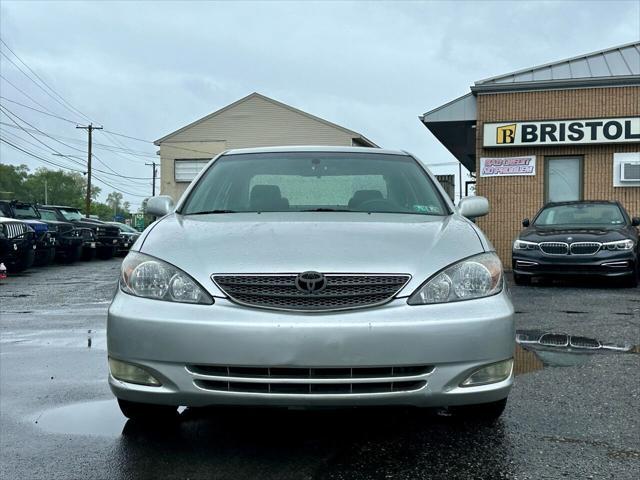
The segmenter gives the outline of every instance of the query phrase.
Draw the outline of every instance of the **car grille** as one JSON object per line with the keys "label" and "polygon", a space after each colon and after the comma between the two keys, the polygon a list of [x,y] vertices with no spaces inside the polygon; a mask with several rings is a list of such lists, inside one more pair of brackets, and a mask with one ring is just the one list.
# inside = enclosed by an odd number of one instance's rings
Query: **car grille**
{"label": "car grille", "polygon": [[568,254],[569,248],[568,243],[558,242],[543,242],[539,244],[540,250],[544,253],[550,255],[564,255]]}
{"label": "car grille", "polygon": [[556,334],[548,333],[540,336],[539,342],[541,345],[552,346],[567,346],[569,343],[569,339],[567,335],[563,334]]}
{"label": "car grille", "polygon": [[599,251],[601,247],[601,243],[595,242],[575,242],[570,245],[570,250],[571,254],[578,255],[594,255]]}
{"label": "car grille", "polygon": [[246,367],[199,365],[191,365],[186,368],[194,377],[194,384],[201,389],[220,392],[310,395],[351,395],[356,394],[404,392],[418,390],[426,386],[428,380],[424,378],[434,370],[434,366],[352,367],[307,368],[295,367]]}
{"label": "car grille", "polygon": [[409,280],[409,275],[326,274],[326,287],[321,293],[309,293],[298,290],[296,286],[297,274],[249,275],[227,274],[229,275],[213,275],[212,278],[222,291],[233,301],[240,304],[255,307],[283,310],[315,311],[341,310],[367,307],[384,303],[392,299]]}
{"label": "car grille", "polygon": [[9,239],[22,236],[26,234],[26,233],[30,231],[29,227],[23,223],[17,222],[8,222],[3,224],[5,234]]}

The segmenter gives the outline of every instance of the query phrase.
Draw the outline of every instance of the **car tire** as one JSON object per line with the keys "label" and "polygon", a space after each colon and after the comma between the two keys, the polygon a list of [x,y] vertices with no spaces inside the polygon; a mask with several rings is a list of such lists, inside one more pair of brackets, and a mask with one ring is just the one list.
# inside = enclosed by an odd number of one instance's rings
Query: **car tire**
{"label": "car tire", "polygon": [[448,407],[448,411],[453,417],[457,419],[479,423],[491,424],[497,421],[504,411],[507,403],[507,398],[494,402],[480,404]]}
{"label": "car tire", "polygon": [[84,261],[90,261],[94,259],[96,254],[96,252],[94,248],[83,248],[82,251],[81,260]]}
{"label": "car tire", "polygon": [[56,252],[55,248],[49,248],[40,255],[36,256],[34,263],[35,266],[47,266],[51,264],[55,258]]}
{"label": "car tire", "polygon": [[628,287],[629,288],[635,288],[638,286],[640,273],[638,267],[636,266],[634,270],[630,276],[624,281],[624,286]]}
{"label": "car tire", "polygon": [[83,250],[81,245],[78,246],[71,249],[66,252],[65,261],[67,263],[73,263],[79,260],[82,256],[82,250]]}
{"label": "car tire", "polygon": [[525,276],[517,274],[514,273],[513,278],[514,276],[514,282],[516,285],[523,286],[531,285],[531,280],[532,280],[530,276]]}
{"label": "car tire", "polygon": [[29,268],[33,265],[35,258],[35,250],[29,248],[18,260],[14,262],[7,266],[10,272],[21,272]]}
{"label": "car tire", "polygon": [[165,421],[174,419],[175,420],[178,416],[177,406],[172,406],[134,402],[122,399],[118,399],[118,404],[121,411],[124,416],[131,420],[146,422]]}
{"label": "car tire", "polygon": [[102,260],[108,260],[114,257],[115,253],[115,247],[102,247],[97,250],[97,257]]}

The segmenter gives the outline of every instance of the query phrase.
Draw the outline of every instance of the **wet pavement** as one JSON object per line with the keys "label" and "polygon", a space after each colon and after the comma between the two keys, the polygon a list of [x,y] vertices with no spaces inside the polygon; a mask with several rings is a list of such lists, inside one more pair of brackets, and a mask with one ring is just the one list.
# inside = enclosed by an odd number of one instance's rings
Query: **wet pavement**
{"label": "wet pavement", "polygon": [[640,289],[601,288],[595,284],[547,284],[529,287],[512,287],[518,333],[515,370],[518,375],[504,415],[495,426],[479,426],[456,421],[433,410],[398,409],[314,410],[214,409],[183,409],[178,423],[162,427],[142,427],[123,418],[106,384],[105,313],[115,286],[120,260],[35,269],[0,282],[0,479],[196,479],[205,478],[256,479],[450,479],[639,478],[640,470]]}

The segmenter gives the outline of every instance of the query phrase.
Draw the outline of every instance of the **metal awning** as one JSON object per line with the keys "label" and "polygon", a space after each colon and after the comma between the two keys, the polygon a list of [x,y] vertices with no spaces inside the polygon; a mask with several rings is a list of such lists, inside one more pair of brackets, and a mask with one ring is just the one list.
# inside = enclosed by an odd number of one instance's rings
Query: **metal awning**
{"label": "metal awning", "polygon": [[441,143],[471,172],[475,172],[476,124],[477,113],[476,104],[476,98],[473,94],[469,93],[435,109],[419,117],[422,122]]}

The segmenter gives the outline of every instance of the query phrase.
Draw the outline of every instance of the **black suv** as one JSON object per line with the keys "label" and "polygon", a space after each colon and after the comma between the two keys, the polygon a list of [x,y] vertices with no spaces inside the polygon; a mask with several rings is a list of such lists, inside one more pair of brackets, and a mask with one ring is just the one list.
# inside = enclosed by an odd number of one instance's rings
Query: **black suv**
{"label": "black suv", "polygon": [[118,228],[101,221],[84,217],[78,208],[73,207],[48,205],[39,205],[38,208],[43,216],[54,218],[51,214],[55,214],[55,219],[59,221],[70,222],[75,226],[79,228],[88,228],[93,232],[94,240],[83,243],[82,258],[86,260],[91,258],[95,255],[101,259],[109,259],[113,257],[120,242],[120,231]]}
{"label": "black suv", "polygon": [[30,267],[33,264],[35,256],[35,247],[34,230],[23,221],[7,218],[0,215],[0,263],[4,263],[7,269],[11,272],[18,272]]}
{"label": "black suv", "polygon": [[37,213],[29,205],[14,201],[0,201],[0,211],[2,216],[22,220],[34,230],[36,250],[34,265],[47,265],[52,262],[55,257],[56,250],[56,246],[58,242],[58,234],[56,226],[53,226],[41,221]]}
{"label": "black suv", "polygon": [[71,222],[57,220],[55,213],[48,211],[40,211],[36,205],[28,203],[13,201],[8,204],[0,201],[0,208],[6,215],[8,207],[11,211],[10,217],[27,221],[34,220],[47,224],[50,232],[54,232],[57,236],[56,242],[55,253],[56,259],[68,263],[72,263],[80,259],[84,242],[95,242],[92,229],[78,227]]}

